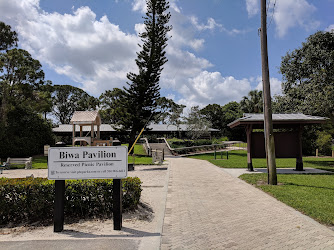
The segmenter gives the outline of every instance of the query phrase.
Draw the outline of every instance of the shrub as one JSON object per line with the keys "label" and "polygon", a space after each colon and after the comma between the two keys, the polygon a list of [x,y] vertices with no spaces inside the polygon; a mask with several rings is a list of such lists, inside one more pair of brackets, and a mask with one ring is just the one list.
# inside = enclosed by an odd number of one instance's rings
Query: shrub
{"label": "shrub", "polygon": [[316,141],[316,144],[319,149],[320,152],[324,155],[329,155],[331,154],[332,144],[332,135],[325,131],[320,131],[317,133],[318,137]]}
{"label": "shrub", "polygon": [[[41,222],[48,223],[52,221],[54,208],[54,196],[55,188],[54,181],[47,180],[46,178],[26,178],[14,179],[0,178],[0,225],[26,223]],[[65,202],[65,219],[94,218],[110,218],[112,214],[112,180],[71,180],[66,181]],[[129,177],[122,180],[123,192],[123,210],[127,210],[136,208],[139,202],[142,189],[140,179],[136,177],[134,178]]]}

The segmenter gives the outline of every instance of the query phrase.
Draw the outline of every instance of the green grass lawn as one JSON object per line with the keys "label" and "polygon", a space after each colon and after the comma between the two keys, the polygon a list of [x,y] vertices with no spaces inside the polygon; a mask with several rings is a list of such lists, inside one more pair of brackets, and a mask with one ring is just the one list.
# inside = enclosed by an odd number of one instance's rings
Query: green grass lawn
{"label": "green grass lawn", "polygon": [[267,181],[267,174],[245,174],[239,177],[252,185],[254,185],[273,196],[277,199],[305,214],[324,224],[334,226],[334,174],[324,175],[288,175],[278,174],[278,181],[279,185],[275,186],[265,184]]}
{"label": "green grass lawn", "polygon": [[33,169],[47,169],[47,156],[39,155],[41,156],[35,156],[33,157],[32,166]]}
{"label": "green grass lawn", "polygon": [[[146,152],[144,148],[141,144],[136,144],[134,147],[134,153],[135,155],[139,155],[146,156]],[[128,146],[128,144],[122,144],[122,146],[127,146],[129,151],[130,148]]]}
{"label": "green grass lawn", "polygon": [[[195,156],[189,156],[189,158],[192,158],[206,160],[215,165],[224,168],[247,168],[247,152],[244,150],[238,150],[236,151],[229,151],[229,160],[226,160],[226,152],[223,152],[223,158],[225,159],[220,159],[220,152],[217,152],[217,160],[214,159],[214,153],[197,155]],[[315,168],[332,171],[334,172],[334,158],[329,158],[303,157],[304,167],[310,167]],[[296,158],[276,158],[276,168],[295,168],[296,164]],[[266,159],[253,159],[253,168],[266,168]]]}

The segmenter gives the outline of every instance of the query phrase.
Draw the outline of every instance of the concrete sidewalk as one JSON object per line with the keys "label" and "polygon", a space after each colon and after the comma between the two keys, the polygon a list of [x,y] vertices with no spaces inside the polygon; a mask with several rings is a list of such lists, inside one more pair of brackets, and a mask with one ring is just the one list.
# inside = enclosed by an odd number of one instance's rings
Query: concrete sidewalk
{"label": "concrete sidewalk", "polygon": [[274,198],[225,172],[206,161],[186,158],[170,158],[170,172],[166,208],[163,230],[161,249],[334,249],[334,232],[326,227],[280,202]]}

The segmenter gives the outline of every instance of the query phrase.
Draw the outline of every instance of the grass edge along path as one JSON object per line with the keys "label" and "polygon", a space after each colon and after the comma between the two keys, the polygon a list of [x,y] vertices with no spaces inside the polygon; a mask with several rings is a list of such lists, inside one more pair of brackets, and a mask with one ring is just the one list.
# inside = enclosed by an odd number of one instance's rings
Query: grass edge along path
{"label": "grass edge along path", "polygon": [[278,200],[323,224],[330,226],[334,226],[334,174],[306,174],[301,175],[279,174],[278,177],[278,186],[267,184],[267,174],[242,174],[239,178],[273,196]]}
{"label": "grass edge along path", "polygon": [[[203,154],[199,155],[191,156],[187,156],[190,158],[206,160],[215,165],[222,168],[247,168],[247,152],[244,150],[236,150],[228,152],[229,160],[226,159],[226,152],[223,152],[223,159],[221,159],[221,153],[217,152],[215,161],[214,157],[214,153]],[[320,158],[312,157],[303,157],[304,166],[305,168],[309,167],[314,168],[331,171],[334,172],[334,158],[328,157],[318,157]],[[276,168],[296,168],[296,158],[276,158]],[[266,168],[266,159],[253,159],[253,168]]]}

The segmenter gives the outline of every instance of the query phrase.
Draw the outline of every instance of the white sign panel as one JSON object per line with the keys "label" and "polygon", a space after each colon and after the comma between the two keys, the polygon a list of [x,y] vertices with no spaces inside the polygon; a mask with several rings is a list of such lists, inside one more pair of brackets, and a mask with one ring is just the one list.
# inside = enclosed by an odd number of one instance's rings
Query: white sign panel
{"label": "white sign panel", "polygon": [[48,157],[48,179],[53,180],[78,179],[119,179],[127,177],[128,164],[127,147],[123,146],[113,146],[107,147],[69,147],[49,148]]}

